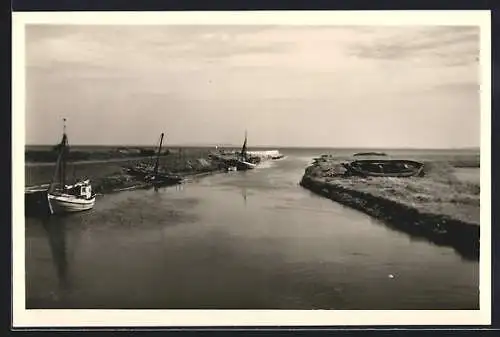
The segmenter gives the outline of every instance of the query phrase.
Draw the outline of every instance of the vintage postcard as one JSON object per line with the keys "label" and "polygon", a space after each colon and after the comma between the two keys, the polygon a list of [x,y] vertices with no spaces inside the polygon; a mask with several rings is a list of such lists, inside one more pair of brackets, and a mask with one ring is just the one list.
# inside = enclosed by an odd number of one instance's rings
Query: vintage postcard
{"label": "vintage postcard", "polygon": [[491,320],[491,243],[490,132],[491,106],[490,16],[488,11],[320,12],[161,12],[13,13],[13,327],[88,327],[123,326],[159,327],[419,325],[489,325]]}

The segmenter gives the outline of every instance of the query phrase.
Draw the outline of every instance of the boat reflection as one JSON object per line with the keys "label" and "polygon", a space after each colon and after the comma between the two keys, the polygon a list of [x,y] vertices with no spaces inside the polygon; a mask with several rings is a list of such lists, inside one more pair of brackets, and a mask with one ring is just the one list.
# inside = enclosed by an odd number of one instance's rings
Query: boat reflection
{"label": "boat reflection", "polygon": [[247,189],[246,187],[242,187],[241,191],[241,195],[242,194],[245,206],[247,205]]}
{"label": "boat reflection", "polygon": [[59,216],[57,217],[46,217],[42,218],[42,224],[47,234],[49,244],[59,283],[59,288],[62,290],[68,289],[69,285],[68,278],[68,267],[67,250],[66,229],[65,216]]}

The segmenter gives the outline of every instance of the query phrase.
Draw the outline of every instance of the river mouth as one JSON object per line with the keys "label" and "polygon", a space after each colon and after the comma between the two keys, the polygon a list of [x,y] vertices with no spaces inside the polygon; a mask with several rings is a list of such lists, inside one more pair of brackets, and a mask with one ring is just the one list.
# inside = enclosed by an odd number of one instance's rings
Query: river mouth
{"label": "river mouth", "polygon": [[297,185],[305,168],[316,154],[300,154],[289,153],[286,159],[268,162],[260,168],[245,172],[233,172],[200,178],[186,184],[162,189],[129,191],[100,197],[92,211],[43,221],[29,218],[26,222],[26,262],[27,308],[188,309],[479,309],[479,264],[462,258],[451,248],[436,246],[429,242],[391,229],[366,215],[315,195]]}

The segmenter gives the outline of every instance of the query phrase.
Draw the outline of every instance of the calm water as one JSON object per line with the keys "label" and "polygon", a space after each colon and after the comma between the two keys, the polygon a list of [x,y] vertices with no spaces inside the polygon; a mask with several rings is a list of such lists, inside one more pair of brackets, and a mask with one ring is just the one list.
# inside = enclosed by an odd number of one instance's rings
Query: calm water
{"label": "calm water", "polygon": [[59,218],[54,217],[47,221],[26,219],[26,246],[27,308],[169,308],[286,309],[330,308],[335,309],[473,309],[478,307],[478,263],[462,259],[452,248],[440,247],[391,229],[363,214],[312,194],[297,184],[314,153],[295,153],[283,161],[271,162],[253,171],[213,175],[172,188],[124,192],[100,197],[92,211]]}

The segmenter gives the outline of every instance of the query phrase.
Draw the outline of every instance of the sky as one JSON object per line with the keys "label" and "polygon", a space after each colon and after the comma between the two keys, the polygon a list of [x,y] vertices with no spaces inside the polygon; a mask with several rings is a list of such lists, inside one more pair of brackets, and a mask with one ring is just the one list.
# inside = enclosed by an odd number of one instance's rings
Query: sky
{"label": "sky", "polygon": [[441,26],[223,26],[204,25],[146,26],[44,25],[26,26],[26,144],[56,144],[61,137],[63,116],[66,120],[70,145],[156,145],[160,132],[165,132],[167,145],[210,145],[241,144],[248,129],[248,146],[337,147],[366,148],[445,148],[480,147],[479,64],[479,27]]}

